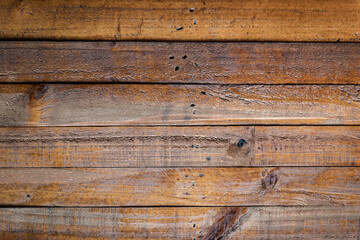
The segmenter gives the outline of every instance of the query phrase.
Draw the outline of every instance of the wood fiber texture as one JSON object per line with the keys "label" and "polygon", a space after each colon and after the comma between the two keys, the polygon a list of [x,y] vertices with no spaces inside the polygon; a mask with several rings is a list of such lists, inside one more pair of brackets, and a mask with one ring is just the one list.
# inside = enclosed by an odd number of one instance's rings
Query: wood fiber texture
{"label": "wood fiber texture", "polygon": [[252,125],[301,125],[356,125],[360,123],[360,85],[181,85],[129,84],[93,84],[89,85],[79,84],[60,84],[24,85],[2,84],[0,88],[0,126],[98,126],[121,125]]}
{"label": "wood fiber texture", "polygon": [[360,205],[360,168],[354,167],[315,167],[239,168],[230,168],[73,168],[32,168],[0,169],[0,205],[7,206],[162,206],[263,206],[280,205],[286,206],[293,205]]}
{"label": "wood fiber texture", "polygon": [[360,208],[356,206],[297,206],[293,207],[204,207],[120,208],[0,208],[0,237],[4,239],[76,239],[80,237],[88,239],[111,239],[115,238],[128,239],[221,239],[289,239],[293,238],[314,239],[356,239],[359,231],[359,214]]}
{"label": "wood fiber texture", "polygon": [[360,26],[360,0],[346,0],[342,1],[332,0],[325,1],[311,0],[307,1],[289,0],[267,1],[256,0],[252,1],[242,0],[238,1],[228,0],[223,1],[211,0],[203,1],[151,0],[128,1],[84,0],[65,0],[51,1],[29,0],[2,0],[0,6],[0,38],[7,39],[28,39],[87,40],[166,40],[187,41],[192,40],[247,41],[342,41],[359,42]]}
{"label": "wood fiber texture", "polygon": [[131,127],[34,127],[0,128],[0,167],[180,167],[252,166],[360,166],[360,126],[253,126],[169,127]]}
{"label": "wood fiber texture", "polygon": [[5,41],[0,43],[0,82],[16,83],[20,82],[35,83],[82,82],[97,83],[107,82],[148,83],[198,83],[231,84],[358,84],[360,80],[360,45],[355,43],[285,43],[203,42],[68,42],[41,42]]}

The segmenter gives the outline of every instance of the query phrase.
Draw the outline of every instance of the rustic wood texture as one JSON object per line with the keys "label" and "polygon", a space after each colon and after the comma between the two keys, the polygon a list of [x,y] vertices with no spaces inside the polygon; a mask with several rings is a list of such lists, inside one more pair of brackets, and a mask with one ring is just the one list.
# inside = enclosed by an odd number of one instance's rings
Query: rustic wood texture
{"label": "rustic wood texture", "polygon": [[90,239],[204,239],[212,240],[219,239],[291,239],[295,238],[308,239],[359,239],[359,214],[360,208],[356,206],[300,206],[295,207],[210,207],[156,208],[0,208],[0,238],[5,239],[73,239],[83,238]]}
{"label": "rustic wood texture", "polygon": [[360,168],[352,167],[282,167],[280,168],[87,168],[15,168],[0,169],[0,205],[11,206],[243,206],[266,205],[360,205]]}
{"label": "rustic wood texture", "polygon": [[340,1],[334,0],[322,1],[312,0],[300,2],[296,0],[263,1],[259,0],[252,1],[244,0],[239,1],[227,0],[223,1],[211,0],[205,1],[149,0],[131,1],[66,0],[52,1],[26,0],[21,1],[13,0],[2,0],[0,4],[0,38],[11,39],[35,39],[118,40],[224,40],[246,41],[348,41],[359,42],[360,26],[360,0],[348,0]]}
{"label": "rustic wood texture", "polygon": [[184,83],[250,84],[356,84],[360,83],[360,45],[355,43],[258,43],[178,42],[170,43],[162,42],[5,42],[0,42],[0,82],[109,82]]}
{"label": "rustic wood texture", "polygon": [[353,125],[360,124],[360,85],[166,85],[132,84],[74,85],[70,84],[26,85],[18,85],[5,84],[0,86],[0,126],[93,126],[116,125],[224,125],[245,124],[314,125]]}
{"label": "rustic wood texture", "polygon": [[0,167],[171,167],[242,166],[360,166],[360,126],[291,126],[254,126],[240,127],[226,126],[196,127],[59,127],[34,127],[0,128]]}

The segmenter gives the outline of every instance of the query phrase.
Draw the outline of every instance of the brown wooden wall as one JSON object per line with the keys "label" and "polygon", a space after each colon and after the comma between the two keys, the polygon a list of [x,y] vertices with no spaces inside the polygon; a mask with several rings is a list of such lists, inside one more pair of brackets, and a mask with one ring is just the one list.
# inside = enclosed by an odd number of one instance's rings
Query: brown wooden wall
{"label": "brown wooden wall", "polygon": [[188,1],[166,0],[63,0],[51,1],[29,0],[1,0],[0,5],[0,239],[223,239],[360,239],[360,0],[334,1],[262,0],[194,0]]}

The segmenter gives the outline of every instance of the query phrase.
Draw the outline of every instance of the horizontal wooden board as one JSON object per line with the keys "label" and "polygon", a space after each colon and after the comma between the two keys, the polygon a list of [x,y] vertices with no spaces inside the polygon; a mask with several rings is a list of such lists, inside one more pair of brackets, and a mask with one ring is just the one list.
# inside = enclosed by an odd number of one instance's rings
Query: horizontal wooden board
{"label": "horizontal wooden board", "polygon": [[231,126],[191,127],[128,127],[32,127],[0,128],[0,167],[150,167],[247,166],[360,166],[360,127],[356,126],[257,126],[235,127]]}
{"label": "horizontal wooden board", "polygon": [[87,168],[40,168],[5,168],[0,169],[0,205],[10,206],[242,206],[265,205],[360,205],[360,167],[282,167],[280,168]]}
{"label": "horizontal wooden board", "polygon": [[238,1],[229,0],[221,1],[214,0],[200,1],[155,0],[123,1],[74,0],[68,1],[64,0],[52,1],[25,0],[21,1],[13,0],[2,0],[0,4],[0,38],[13,39],[45,39],[108,40],[207,40],[264,41],[347,41],[360,42],[360,0],[329,0],[325,2],[316,0],[303,1],[299,4],[298,0],[263,1],[259,0],[251,1],[244,0]]}
{"label": "horizontal wooden board", "polygon": [[295,84],[360,84],[360,45],[355,43],[275,43],[207,42],[203,43],[195,42],[78,42],[12,42],[2,41],[0,45],[0,82],[104,82],[169,83],[207,83],[230,84],[283,84],[288,83]]}
{"label": "horizontal wooden board", "polygon": [[80,238],[93,239],[193,239],[241,239],[245,237],[249,239],[289,239],[293,238],[310,239],[359,239],[359,214],[360,208],[356,206],[299,206],[295,207],[210,207],[158,208],[0,208],[0,238],[5,239],[76,239]]}
{"label": "horizontal wooden board", "polygon": [[231,125],[244,124],[251,125],[256,124],[301,125],[355,125],[360,124],[360,85],[180,85],[130,84],[98,84],[92,85],[70,84],[20,85],[4,84],[0,86],[0,126],[94,126],[117,125]]}

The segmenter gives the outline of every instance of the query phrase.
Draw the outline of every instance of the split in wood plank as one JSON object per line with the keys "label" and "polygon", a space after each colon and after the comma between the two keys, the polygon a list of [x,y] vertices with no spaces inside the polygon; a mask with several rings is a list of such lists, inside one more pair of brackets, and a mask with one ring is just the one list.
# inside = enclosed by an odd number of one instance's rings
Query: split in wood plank
{"label": "split in wood plank", "polygon": [[0,167],[190,167],[223,166],[360,166],[360,126],[243,126],[235,127],[231,126],[191,127],[130,127],[32,127],[0,128]]}
{"label": "split in wood plank", "polygon": [[10,206],[248,206],[271,205],[360,205],[360,167],[311,167],[249,168],[232,168],[227,168],[87,168],[15,168],[0,168],[0,205]]}
{"label": "split in wood plank", "polygon": [[0,39],[54,39],[67,40],[71,39],[80,40],[178,40],[259,41],[343,41],[360,42],[360,0],[327,0],[326,3],[316,0],[302,1],[300,5],[298,0],[263,1],[259,0],[251,1],[246,0],[238,1],[229,0],[219,1],[215,0],[199,1],[157,0],[123,1],[75,0],[42,1],[34,0],[1,0],[0,5]]}
{"label": "split in wood plank", "polygon": [[0,88],[0,126],[95,126],[118,125],[257,125],[360,125],[360,85],[180,85],[132,84],[94,84],[90,85],[80,84],[47,84],[43,85],[3,84]]}
{"label": "split in wood plank", "polygon": [[165,83],[205,83],[228,84],[360,84],[360,45],[355,43],[258,43],[178,42],[169,43],[165,42],[20,42],[12,42],[2,41],[0,45],[0,82],[26,82],[30,83],[49,82],[108,82]]}

